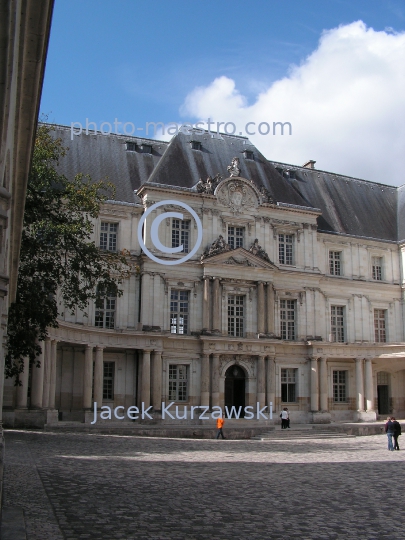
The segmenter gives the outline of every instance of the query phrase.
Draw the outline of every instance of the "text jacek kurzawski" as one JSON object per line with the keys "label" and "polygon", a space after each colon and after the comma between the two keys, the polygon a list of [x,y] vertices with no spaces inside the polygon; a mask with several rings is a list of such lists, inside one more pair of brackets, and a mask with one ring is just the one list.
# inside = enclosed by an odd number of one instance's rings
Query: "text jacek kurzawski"
{"label": "text jacek kurzawski", "polygon": [[[246,420],[255,419],[271,420],[273,417],[273,405],[271,401],[268,407],[267,405],[261,408],[259,402],[256,403],[256,411],[254,406],[238,407],[233,406],[229,408],[225,405],[224,412],[220,406],[215,406],[210,410],[208,406],[179,406],[172,402],[166,406],[166,402],[162,402],[161,413],[161,418],[164,419],[168,418],[182,420],[191,419],[202,420],[219,419],[224,413],[227,419],[234,418],[238,419],[242,417],[242,410],[244,414],[243,418]],[[130,420],[143,419],[153,419],[153,406],[146,407],[142,401],[140,408],[133,406],[127,408],[126,413],[124,406],[118,406],[114,408],[105,405],[100,407],[99,418],[103,420],[110,420],[114,418],[118,420],[124,420],[127,418]],[[94,420],[90,423],[94,425],[97,421],[97,402],[94,402]],[[268,414],[264,412],[269,409]]]}

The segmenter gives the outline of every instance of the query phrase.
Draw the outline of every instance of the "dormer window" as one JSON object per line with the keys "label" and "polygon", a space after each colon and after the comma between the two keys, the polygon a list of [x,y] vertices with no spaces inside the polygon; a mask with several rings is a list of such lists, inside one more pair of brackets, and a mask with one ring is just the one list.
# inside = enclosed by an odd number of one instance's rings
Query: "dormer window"
{"label": "dormer window", "polygon": [[201,151],[202,149],[202,143],[199,141],[192,140],[191,142],[190,140],[190,145],[193,150],[197,150]]}
{"label": "dormer window", "polygon": [[140,148],[142,152],[143,153],[152,154],[152,145],[146,144],[142,144],[141,146],[140,144]]}
{"label": "dormer window", "polygon": [[243,155],[245,159],[248,159],[253,160],[254,158],[254,156],[253,151],[249,150],[244,150]]}
{"label": "dormer window", "polygon": [[135,142],[131,142],[127,141],[126,144],[126,151],[132,151],[132,152],[136,151],[136,144]]}

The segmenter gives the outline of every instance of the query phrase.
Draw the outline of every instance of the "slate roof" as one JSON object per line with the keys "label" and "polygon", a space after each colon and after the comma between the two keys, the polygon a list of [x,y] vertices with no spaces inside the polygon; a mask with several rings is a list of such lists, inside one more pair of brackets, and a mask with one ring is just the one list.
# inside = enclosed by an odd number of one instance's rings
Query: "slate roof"
{"label": "slate roof", "polygon": [[[69,148],[66,156],[60,160],[59,172],[71,178],[78,173],[89,174],[95,180],[107,179],[116,186],[116,200],[133,203],[138,202],[138,198],[134,195],[134,191],[147,181],[168,146],[167,142],[146,139],[113,134],[107,135],[92,132],[88,134],[74,135],[72,141],[70,127],[55,125],[53,133],[62,139],[62,145]],[[140,151],[126,151],[126,141],[134,142],[139,146],[144,142],[153,145],[152,154],[144,153]]]}
{"label": "slate roof", "polygon": [[[70,127],[54,126],[57,135],[70,150],[60,164],[60,169],[68,178],[79,172],[91,175],[93,179],[108,178],[117,187],[116,200],[130,202],[140,201],[133,192],[144,184],[153,183],[180,188],[193,188],[200,178],[206,179],[209,175],[213,177],[219,172],[223,178],[228,178],[227,167],[235,156],[240,158],[241,176],[254,181],[259,189],[262,184],[277,202],[321,209],[322,214],[318,219],[318,230],[334,234],[343,234],[392,241],[399,241],[405,238],[405,185],[399,188],[327,172],[267,160],[247,138],[222,134],[221,138],[213,138],[207,131],[203,134],[192,133],[188,135],[180,132],[168,142],[114,134],[104,135],[100,133],[82,134],[71,139]],[[141,143],[152,144],[152,154],[140,152]],[[125,146],[127,141],[137,144],[135,151],[128,151]],[[190,141],[200,141],[202,150],[192,149]],[[253,152],[253,159],[246,159],[243,153],[247,150]]]}

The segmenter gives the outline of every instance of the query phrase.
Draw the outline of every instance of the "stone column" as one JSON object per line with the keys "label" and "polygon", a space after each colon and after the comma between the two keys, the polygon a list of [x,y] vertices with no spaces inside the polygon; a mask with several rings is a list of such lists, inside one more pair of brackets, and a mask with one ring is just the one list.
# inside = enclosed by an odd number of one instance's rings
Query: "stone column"
{"label": "stone column", "polygon": [[258,282],[257,287],[257,329],[258,333],[265,333],[265,311],[264,306],[265,302],[264,291],[264,286],[263,282]]}
{"label": "stone column", "polygon": [[212,374],[213,378],[212,391],[212,406],[219,406],[219,354],[213,354],[213,367]]}
{"label": "stone column", "polygon": [[320,409],[323,413],[328,411],[328,393],[327,370],[327,360],[325,357],[321,357],[320,360],[319,370],[320,390]]}
{"label": "stone column", "polygon": [[373,382],[372,365],[372,361],[369,357],[365,361],[365,388],[366,402],[367,412],[374,412],[374,391]]}
{"label": "stone column", "polygon": [[220,297],[220,287],[219,278],[215,277],[213,284],[213,304],[212,329],[215,330],[221,331],[221,320]]}
{"label": "stone column", "polygon": [[44,387],[43,388],[42,407],[46,410],[49,406],[49,401],[50,381],[51,359],[51,341],[49,337],[45,338],[44,362],[44,378],[43,383]]}
{"label": "stone column", "polygon": [[276,373],[275,366],[275,357],[268,356],[267,375],[267,397],[268,403],[272,403],[273,407],[273,413],[276,407],[275,403],[276,395],[275,388],[276,390],[275,377]]}
{"label": "stone column", "polygon": [[31,407],[36,408],[42,408],[43,394],[44,370],[44,353],[45,345],[43,341],[40,344],[42,351],[40,355],[37,359],[41,363],[39,368],[33,365],[32,372],[32,378],[31,401]]}
{"label": "stone column", "polygon": [[363,366],[363,358],[358,357],[355,359],[356,365],[356,406],[357,412],[364,412],[364,389]]}
{"label": "stone column", "polygon": [[210,375],[210,361],[209,354],[203,352],[201,360],[201,406],[209,406],[209,397]]}
{"label": "stone column", "polygon": [[104,373],[103,356],[103,347],[97,346],[96,348],[94,368],[94,402],[97,402],[97,408],[100,408],[102,406],[103,396],[103,377]]}
{"label": "stone column", "polygon": [[[89,411],[92,407],[92,397],[93,375],[93,347],[87,344],[85,351],[84,370],[83,393],[83,408]],[[96,400],[94,394],[94,402]],[[97,401],[98,404],[102,402]]]}
{"label": "stone column", "polygon": [[150,406],[150,350],[143,350],[142,372],[141,391],[141,400],[144,404],[145,409]]}
{"label": "stone column", "polygon": [[206,276],[203,279],[203,320],[202,325],[203,329],[209,330],[211,328],[210,325],[210,278]]}
{"label": "stone column", "polygon": [[55,409],[55,405],[56,383],[56,375],[57,353],[57,340],[51,340],[51,359],[50,380],[49,403],[49,409]]}
{"label": "stone column", "polygon": [[311,398],[310,402],[311,406],[311,412],[319,412],[319,395],[318,372],[318,358],[314,356],[310,358],[310,368],[311,390]]}
{"label": "stone column", "polygon": [[264,355],[259,355],[257,362],[257,402],[259,402],[261,409],[266,405],[265,396],[265,359]]}
{"label": "stone column", "polygon": [[153,357],[153,389],[152,404],[155,411],[161,411],[162,395],[162,351],[155,351]]}
{"label": "stone column", "polygon": [[274,294],[273,287],[272,283],[268,283],[267,286],[267,333],[274,333]]}
{"label": "stone column", "polygon": [[16,405],[18,409],[23,409],[27,408],[28,402],[28,391],[29,369],[29,358],[25,357],[23,362],[24,364],[24,371],[20,374],[20,378],[21,386],[17,386],[17,400]]}

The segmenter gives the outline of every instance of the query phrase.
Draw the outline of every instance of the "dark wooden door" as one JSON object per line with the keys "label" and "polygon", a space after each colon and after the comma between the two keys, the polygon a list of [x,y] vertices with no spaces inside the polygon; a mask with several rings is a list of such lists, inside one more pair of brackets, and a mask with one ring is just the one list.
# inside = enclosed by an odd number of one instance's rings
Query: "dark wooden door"
{"label": "dark wooden door", "polygon": [[387,385],[377,385],[378,407],[378,413],[381,415],[389,414],[390,413],[389,406],[389,386]]}
{"label": "dark wooden door", "polygon": [[234,406],[232,417],[235,417],[235,410],[240,412],[239,418],[244,418],[245,396],[245,373],[239,366],[233,365],[226,371],[225,378],[225,405],[229,413]]}

